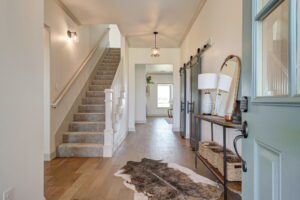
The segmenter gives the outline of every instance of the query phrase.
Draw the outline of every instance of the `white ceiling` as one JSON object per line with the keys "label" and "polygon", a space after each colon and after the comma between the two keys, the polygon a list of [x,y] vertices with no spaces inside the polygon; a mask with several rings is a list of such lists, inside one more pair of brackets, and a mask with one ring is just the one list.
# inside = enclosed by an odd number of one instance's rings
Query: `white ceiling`
{"label": "white ceiling", "polygon": [[131,47],[149,47],[153,46],[154,39],[153,35],[153,31],[159,31],[158,44],[161,48],[167,48],[178,47],[184,38],[186,33],[190,28],[192,24],[198,15],[206,0],[61,0],[71,13],[78,19],[81,24],[117,24],[123,35],[126,36]]}
{"label": "white ceiling", "polygon": [[146,72],[147,74],[158,73],[166,73],[168,74],[173,73],[173,65],[167,64],[150,64],[152,65],[148,64],[150,65],[146,65]]}

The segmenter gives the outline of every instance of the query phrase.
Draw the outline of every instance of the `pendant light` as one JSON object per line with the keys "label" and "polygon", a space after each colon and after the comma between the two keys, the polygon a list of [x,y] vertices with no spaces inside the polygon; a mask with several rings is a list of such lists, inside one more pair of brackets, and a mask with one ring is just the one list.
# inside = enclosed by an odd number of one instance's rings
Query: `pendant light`
{"label": "pendant light", "polygon": [[151,56],[154,57],[159,57],[160,56],[159,52],[160,54],[160,50],[157,46],[157,38],[158,32],[154,32],[153,35],[154,33],[155,40],[155,44],[151,51],[152,51],[152,52]]}

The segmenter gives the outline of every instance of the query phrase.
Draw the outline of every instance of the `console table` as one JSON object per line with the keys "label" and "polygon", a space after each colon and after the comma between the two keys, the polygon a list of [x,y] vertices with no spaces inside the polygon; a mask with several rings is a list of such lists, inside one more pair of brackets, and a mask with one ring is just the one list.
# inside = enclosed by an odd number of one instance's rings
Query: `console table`
{"label": "console table", "polygon": [[[202,122],[200,121],[203,120],[211,123],[211,140],[214,141],[214,138],[213,125],[216,124],[223,127],[223,140],[224,162],[224,176],[205,159],[200,155],[198,151],[196,151],[195,152],[195,166],[197,169],[197,160],[199,159],[216,177],[223,185],[224,187],[224,200],[227,200],[227,196],[228,190],[229,190],[235,193],[241,193],[242,183],[238,181],[235,182],[227,181],[227,167],[226,160],[227,162],[226,143],[226,135],[227,137],[226,128],[230,128],[238,130],[242,130],[242,125],[240,124],[234,124],[230,122],[225,121],[223,117],[207,115],[197,114],[198,115],[194,115],[195,124],[198,124],[198,126],[194,126],[200,128],[198,122]],[[201,134],[197,134],[200,138],[197,138],[198,141],[202,141],[201,140]],[[200,130],[195,130],[195,132],[200,133]],[[198,147],[195,149],[199,150],[199,144],[198,142]]]}

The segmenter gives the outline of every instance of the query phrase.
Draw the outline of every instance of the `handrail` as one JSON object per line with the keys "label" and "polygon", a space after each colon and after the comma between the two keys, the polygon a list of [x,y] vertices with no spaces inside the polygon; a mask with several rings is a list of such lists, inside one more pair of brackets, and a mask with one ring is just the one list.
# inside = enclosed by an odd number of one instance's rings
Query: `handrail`
{"label": "handrail", "polygon": [[86,66],[88,62],[92,57],[98,49],[99,48],[99,44],[108,33],[110,29],[108,28],[101,38],[99,40],[97,43],[96,48],[95,46],[92,50],[84,60],[82,64],[81,64],[79,68],[68,82],[61,92],[60,92],[58,96],[55,100],[51,105],[52,108],[57,108],[57,107],[64,97],[68,92],[75,81],[81,73],[82,71]]}

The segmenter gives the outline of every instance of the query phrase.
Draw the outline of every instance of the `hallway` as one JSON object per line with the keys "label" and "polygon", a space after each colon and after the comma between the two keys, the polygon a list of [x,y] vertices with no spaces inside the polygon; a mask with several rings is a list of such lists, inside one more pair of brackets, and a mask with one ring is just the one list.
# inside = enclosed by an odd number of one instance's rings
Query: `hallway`
{"label": "hallway", "polygon": [[[49,162],[45,162],[45,195],[47,200],[88,200],[121,200],[133,200],[133,192],[122,184],[123,180],[114,176],[115,172],[125,165],[127,161],[138,161],[143,158],[160,159],[169,162],[176,163],[194,170],[194,153],[189,149],[189,140],[182,140],[180,136],[172,132],[172,126],[163,118],[148,118],[147,124],[140,124],[136,126],[137,129],[135,133],[130,133],[113,158],[109,159],[103,158],[58,158]],[[198,173],[212,178],[206,168],[200,164]]]}

